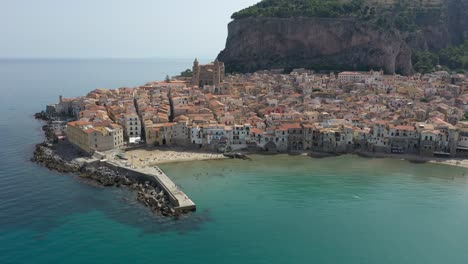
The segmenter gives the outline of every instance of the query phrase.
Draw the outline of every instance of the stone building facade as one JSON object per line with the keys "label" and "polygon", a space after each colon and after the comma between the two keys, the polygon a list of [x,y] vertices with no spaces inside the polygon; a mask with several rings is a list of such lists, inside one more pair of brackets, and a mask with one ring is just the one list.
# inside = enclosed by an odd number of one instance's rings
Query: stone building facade
{"label": "stone building facade", "polygon": [[224,63],[217,60],[212,63],[204,65],[200,65],[197,59],[195,59],[192,70],[193,71],[192,80],[192,84],[201,87],[206,86],[204,85],[217,86],[223,82],[225,74],[225,68]]}
{"label": "stone building facade", "polygon": [[96,151],[106,151],[121,148],[124,146],[123,129],[120,125],[112,123],[95,123],[83,121],[76,121],[67,123],[66,133],[69,141],[76,146],[88,153],[92,153]]}

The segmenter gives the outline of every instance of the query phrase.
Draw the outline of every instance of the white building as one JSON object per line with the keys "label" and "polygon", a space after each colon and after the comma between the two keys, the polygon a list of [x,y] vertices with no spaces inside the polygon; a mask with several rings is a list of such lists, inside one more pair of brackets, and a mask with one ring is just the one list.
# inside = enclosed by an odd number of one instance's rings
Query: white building
{"label": "white building", "polygon": [[203,144],[203,137],[204,139],[203,133],[203,129],[199,126],[195,126],[191,128],[190,140],[192,144],[201,145]]}
{"label": "white building", "polygon": [[130,114],[125,114],[123,118],[124,120],[125,132],[128,139],[130,143],[135,143],[140,141],[141,139],[141,122],[139,117],[136,113],[132,113]]}
{"label": "white building", "polygon": [[226,136],[225,126],[223,125],[208,125],[205,129],[207,137],[207,144],[212,144],[212,141],[227,143],[228,141],[227,137]]}
{"label": "white building", "polygon": [[342,83],[365,83],[370,84],[375,83],[379,80],[380,80],[383,74],[383,72],[382,71],[378,72],[374,71],[366,72],[354,72],[346,71],[338,74],[338,81]]}
{"label": "white building", "polygon": [[250,140],[250,124],[246,124],[244,125],[236,125],[233,127],[232,138],[232,144],[237,145],[246,145]]}
{"label": "white building", "polygon": [[387,124],[384,122],[376,122],[373,126],[372,133],[371,137],[369,139],[369,143],[376,147],[387,147],[388,145],[388,135]]}
{"label": "white building", "polygon": [[457,149],[461,150],[468,151],[468,129],[462,129],[459,133],[459,135],[457,145]]}

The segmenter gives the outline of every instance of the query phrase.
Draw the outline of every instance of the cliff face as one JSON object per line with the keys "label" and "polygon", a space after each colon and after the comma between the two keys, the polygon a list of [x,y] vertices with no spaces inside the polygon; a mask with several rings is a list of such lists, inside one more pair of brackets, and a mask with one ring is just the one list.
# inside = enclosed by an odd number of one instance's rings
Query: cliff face
{"label": "cliff face", "polygon": [[395,28],[384,29],[368,23],[351,18],[247,18],[237,19],[231,22],[228,27],[228,36],[225,49],[219,54],[218,59],[225,62],[227,71],[244,72],[251,72],[262,69],[283,68],[307,68],[327,70],[353,70],[382,69],[387,73],[400,73],[406,75],[413,73],[413,68],[411,60],[412,49],[438,50],[452,44],[459,44],[466,38],[468,27],[467,0],[451,0],[448,9],[447,19],[442,21],[438,18],[428,17],[418,18],[419,30],[412,32],[403,32]]}
{"label": "cliff face", "polygon": [[247,18],[232,21],[229,25],[226,49],[219,54],[218,59],[224,61],[230,71],[248,72],[262,69],[298,67],[329,69],[365,69],[369,68],[382,69],[387,72],[392,73],[397,71],[409,75],[412,71],[411,58],[411,52],[401,33],[396,30],[381,32],[368,25],[349,19],[303,18]]}
{"label": "cliff face", "polygon": [[447,22],[449,34],[451,38],[452,43],[458,44],[468,39],[468,0],[451,0],[448,4],[448,20]]}

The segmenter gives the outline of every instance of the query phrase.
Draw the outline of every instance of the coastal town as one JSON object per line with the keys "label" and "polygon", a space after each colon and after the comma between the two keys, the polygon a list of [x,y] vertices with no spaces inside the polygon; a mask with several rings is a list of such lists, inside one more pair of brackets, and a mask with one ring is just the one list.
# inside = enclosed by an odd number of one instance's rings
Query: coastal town
{"label": "coastal town", "polygon": [[47,0],[43,1],[2,1],[0,31],[4,41],[0,42],[1,117],[0,186],[0,264],[92,264],[165,263],[172,264],[230,264],[247,263],[291,264],[322,263],[345,264],[468,264],[468,14],[468,0],[217,0],[65,1]]}
{"label": "coastal town", "polygon": [[295,69],[286,75],[282,69],[256,72],[249,74],[225,74],[224,63],[219,61],[204,65],[195,60],[191,69],[176,77],[167,77],[165,81],[150,82],[138,87],[113,89],[97,89],[84,96],[76,98],[60,98],[59,102],[47,106],[45,114],[49,116],[69,116],[68,122],[54,131],[57,140],[66,140],[88,154],[110,155],[116,159],[123,158],[123,150],[136,148],[147,154],[138,157],[142,167],[151,163],[151,152],[169,149],[200,152],[208,158],[223,156],[209,153],[231,153],[236,151],[278,153],[329,153],[333,154],[360,153],[372,156],[380,153],[448,158],[468,157],[468,78],[463,74],[450,74],[445,71],[410,76],[386,75],[382,71],[323,73],[302,69]]}

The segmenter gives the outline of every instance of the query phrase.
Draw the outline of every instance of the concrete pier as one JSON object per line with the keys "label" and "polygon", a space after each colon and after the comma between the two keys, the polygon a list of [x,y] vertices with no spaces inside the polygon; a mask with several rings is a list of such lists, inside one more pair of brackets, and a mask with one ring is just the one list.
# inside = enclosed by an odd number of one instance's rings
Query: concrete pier
{"label": "concrete pier", "polygon": [[158,182],[162,189],[164,189],[167,194],[173,202],[176,210],[182,210],[195,211],[196,207],[195,203],[170,179],[159,167],[155,166],[153,167],[149,167],[140,169],[136,169],[136,171],[139,171],[148,175],[154,176],[154,177]]}
{"label": "concrete pier", "polygon": [[174,209],[178,211],[195,211],[196,207],[195,203],[157,166],[136,169],[127,167],[107,160],[99,161],[101,160],[94,160],[90,162],[85,162],[89,165],[98,167],[101,166],[106,166],[122,175],[127,177],[132,178],[140,182],[144,182],[147,181],[156,183],[164,192],[167,196]]}

